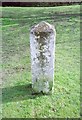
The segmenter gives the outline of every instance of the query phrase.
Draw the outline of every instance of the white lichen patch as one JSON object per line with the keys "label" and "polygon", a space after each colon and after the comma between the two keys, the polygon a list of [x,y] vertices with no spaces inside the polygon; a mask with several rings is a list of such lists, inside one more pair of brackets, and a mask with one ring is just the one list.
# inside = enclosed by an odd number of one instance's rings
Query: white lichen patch
{"label": "white lichen patch", "polygon": [[54,78],[54,62],[55,54],[54,56],[55,48],[55,38],[56,36],[54,27],[48,23],[43,21],[44,22],[41,22],[37,25],[33,27],[32,27],[30,35],[30,41],[31,55],[31,59],[32,67],[31,65],[32,71],[32,86],[35,92],[40,92],[42,91],[43,93],[47,93],[52,90]]}

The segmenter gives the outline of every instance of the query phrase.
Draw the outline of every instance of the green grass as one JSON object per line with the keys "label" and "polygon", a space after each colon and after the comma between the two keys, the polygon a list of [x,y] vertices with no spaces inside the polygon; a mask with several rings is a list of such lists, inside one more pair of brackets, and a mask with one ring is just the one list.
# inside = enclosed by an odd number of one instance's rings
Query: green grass
{"label": "green grass", "polygon": [[[2,66],[3,70],[3,75],[2,104],[3,102],[2,109],[2,114],[3,118],[50,118],[76,118],[80,117],[80,19],[79,15],[80,11],[80,7],[79,5],[75,5],[73,6],[49,7],[19,7],[21,8],[13,7],[6,7],[2,8],[2,38],[3,62]],[[43,94],[36,95],[32,95],[31,80],[31,70],[30,49],[30,44],[29,35],[31,26],[38,23],[43,20],[44,20],[55,26],[56,32],[56,50],[55,55],[56,53],[55,66],[54,87],[55,87],[53,95],[41,95]]]}

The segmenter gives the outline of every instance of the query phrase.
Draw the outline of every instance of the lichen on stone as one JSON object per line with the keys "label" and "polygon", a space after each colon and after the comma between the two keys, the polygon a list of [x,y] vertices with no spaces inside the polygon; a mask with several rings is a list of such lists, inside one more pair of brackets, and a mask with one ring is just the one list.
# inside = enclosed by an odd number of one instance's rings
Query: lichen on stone
{"label": "lichen on stone", "polygon": [[45,36],[53,32],[54,30],[54,26],[53,26],[48,23],[44,21],[43,21],[38,24],[32,27],[31,32],[31,33],[36,35],[37,36],[41,35],[39,36]]}

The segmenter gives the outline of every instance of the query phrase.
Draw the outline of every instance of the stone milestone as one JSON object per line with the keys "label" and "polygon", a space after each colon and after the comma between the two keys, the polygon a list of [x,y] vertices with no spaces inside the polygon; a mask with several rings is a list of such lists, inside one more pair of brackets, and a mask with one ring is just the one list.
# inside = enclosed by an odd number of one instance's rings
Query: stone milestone
{"label": "stone milestone", "polygon": [[56,34],[54,26],[53,26],[48,23],[44,21],[43,21],[31,28],[30,35],[30,45],[31,57],[31,61],[32,77],[32,87],[35,93],[39,93],[41,92],[46,93],[50,93],[52,91],[54,84],[54,68],[55,52],[55,44]]}

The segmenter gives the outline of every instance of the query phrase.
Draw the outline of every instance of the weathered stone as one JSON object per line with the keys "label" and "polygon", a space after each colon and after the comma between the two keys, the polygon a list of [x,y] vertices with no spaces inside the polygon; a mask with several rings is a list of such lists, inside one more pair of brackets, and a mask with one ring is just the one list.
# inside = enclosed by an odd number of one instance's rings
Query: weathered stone
{"label": "weathered stone", "polygon": [[54,62],[55,54],[54,56],[55,50],[55,41],[56,33],[54,28],[55,27],[46,22],[43,21],[41,22],[37,25],[35,25],[35,26],[31,28],[30,37],[30,41],[31,55],[31,59],[32,75],[32,87],[34,90],[34,92],[39,93],[37,92],[50,93],[48,92],[52,91],[53,86],[54,82]]}

